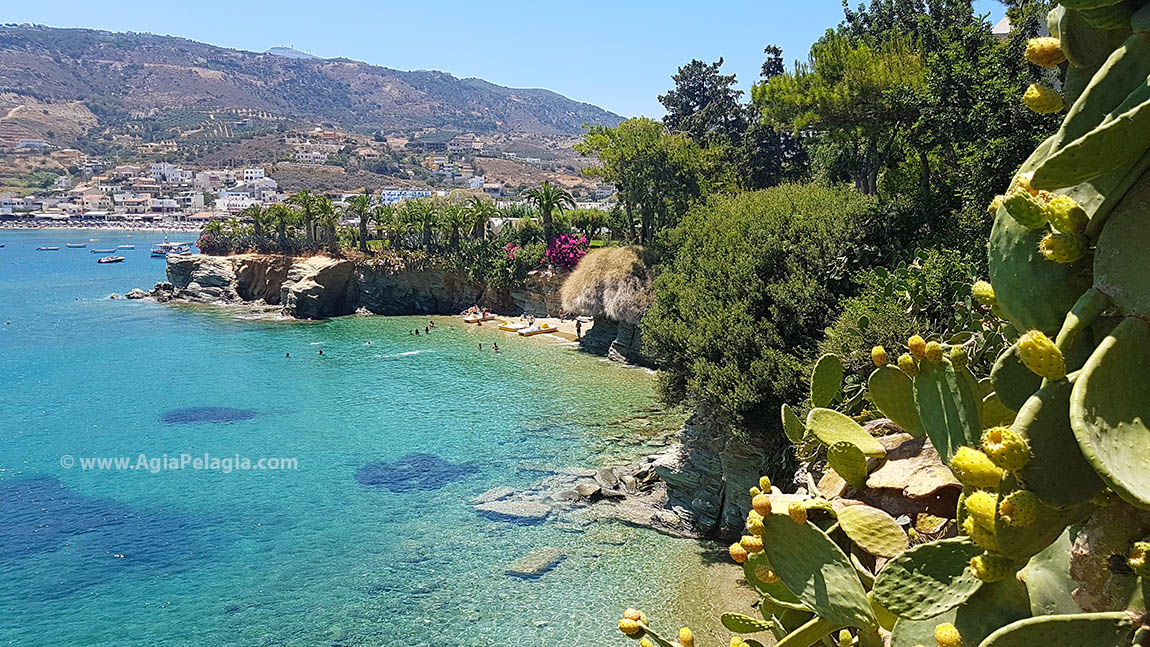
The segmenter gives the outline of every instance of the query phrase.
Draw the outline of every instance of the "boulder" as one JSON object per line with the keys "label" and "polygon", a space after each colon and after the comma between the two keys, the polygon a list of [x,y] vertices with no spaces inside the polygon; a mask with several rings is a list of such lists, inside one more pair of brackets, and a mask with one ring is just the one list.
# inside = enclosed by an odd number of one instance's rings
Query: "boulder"
{"label": "boulder", "polygon": [[549,515],[552,507],[542,503],[533,501],[514,501],[500,500],[475,505],[474,509],[481,515],[492,520],[524,524],[535,524],[543,522]]}
{"label": "boulder", "polygon": [[134,300],[139,299],[143,299],[149,296],[147,292],[139,288],[135,288],[128,292],[125,296],[125,298]]}
{"label": "boulder", "polygon": [[320,256],[294,260],[282,284],[280,299],[285,314],[302,319],[319,319],[350,314],[356,311],[357,301],[354,277],[355,267],[351,261]]}
{"label": "boulder", "polygon": [[598,469],[594,477],[595,481],[601,486],[606,489],[613,489],[618,485],[619,481],[618,476],[612,468],[606,467]]}
{"label": "boulder", "polygon": [[498,486],[490,489],[471,499],[471,504],[479,504],[505,499],[515,493],[512,488],[504,486]]}
{"label": "boulder", "polygon": [[574,492],[581,498],[594,502],[603,497],[603,490],[599,485],[592,483],[580,483],[574,488]]}
{"label": "boulder", "polygon": [[527,578],[538,577],[554,567],[567,556],[564,552],[548,545],[519,558],[508,565],[504,571],[509,575]]}

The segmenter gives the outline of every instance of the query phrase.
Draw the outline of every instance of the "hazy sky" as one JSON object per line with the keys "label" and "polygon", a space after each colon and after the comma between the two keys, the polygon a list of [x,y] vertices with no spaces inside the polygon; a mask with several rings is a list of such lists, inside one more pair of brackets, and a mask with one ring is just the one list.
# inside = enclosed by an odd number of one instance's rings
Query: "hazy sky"
{"label": "hazy sky", "polygon": [[[543,87],[627,116],[664,114],[656,97],[670,88],[675,69],[695,57],[710,61],[725,57],[724,72],[737,74],[743,90],[756,80],[765,44],[780,44],[788,62],[805,57],[812,42],[842,18],[841,0],[732,0],[727,2],[598,0],[556,1],[406,2],[355,0],[297,1],[248,1],[198,0],[194,2],[55,0],[48,2],[12,2],[0,17],[0,21],[176,35],[221,46],[256,51],[287,45],[324,57],[345,57],[403,70],[434,69],[514,87]],[[976,0],[976,7],[996,20],[1003,14],[1002,5],[988,0]]]}

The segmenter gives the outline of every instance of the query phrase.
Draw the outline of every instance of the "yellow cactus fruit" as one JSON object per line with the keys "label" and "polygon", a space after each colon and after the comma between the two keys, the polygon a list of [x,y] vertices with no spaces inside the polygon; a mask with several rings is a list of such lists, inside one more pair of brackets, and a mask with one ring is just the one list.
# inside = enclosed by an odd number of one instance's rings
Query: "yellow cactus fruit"
{"label": "yellow cactus fruit", "polygon": [[960,634],[955,626],[950,623],[941,623],[935,627],[935,638],[939,647],[963,647],[963,642]]}
{"label": "yellow cactus fruit", "polygon": [[1150,549],[1150,542],[1142,541],[1134,543],[1127,558],[1127,564],[1135,574],[1145,578],[1150,576]]}
{"label": "yellow cactus fruit", "polygon": [[769,477],[764,475],[760,477],[759,482],[759,487],[762,492],[769,493],[771,492],[772,485],[771,481]]}
{"label": "yellow cactus fruit", "polygon": [[639,642],[639,647],[654,647],[654,643],[647,637],[643,637]]}
{"label": "yellow cactus fruit", "polygon": [[765,530],[762,518],[756,515],[748,518],[745,525],[747,531],[753,535],[760,536],[761,538]]}
{"label": "yellow cactus fruit", "polygon": [[790,516],[791,520],[798,524],[805,524],[807,521],[807,511],[801,502],[792,502],[788,507],[788,515]]}
{"label": "yellow cactus fruit", "polygon": [[1011,190],[1007,195],[1004,201],[1004,206],[1008,214],[1023,226],[1029,229],[1040,229],[1046,226],[1049,216],[1044,205],[1023,187],[1019,187]]}
{"label": "yellow cactus fruit", "polygon": [[762,493],[762,491],[756,486],[752,486],[749,490],[749,494],[752,498]]}
{"label": "yellow cactus fruit", "polygon": [[1083,232],[1089,222],[1089,218],[1085,211],[1072,197],[1064,195],[1055,195],[1046,205],[1048,219],[1052,226],[1061,233],[1072,234],[1078,234]]}
{"label": "yellow cactus fruit", "polygon": [[996,537],[992,528],[977,522],[974,517],[967,517],[962,526],[964,534],[968,536],[974,544],[988,551],[997,551],[997,546]]}
{"label": "yellow cactus fruit", "polygon": [[871,351],[871,357],[874,364],[878,367],[886,366],[888,363],[888,357],[885,348],[880,345],[875,345]]}
{"label": "yellow cactus fruit", "polygon": [[1039,37],[1029,39],[1025,52],[1026,60],[1039,67],[1056,67],[1067,60],[1065,55],[1060,46],[1060,39],[1051,37]]}
{"label": "yellow cactus fruit", "polygon": [[916,334],[908,339],[908,348],[911,354],[920,359],[925,357],[926,353],[926,342],[921,336]]}
{"label": "yellow cactus fruit", "polygon": [[740,540],[741,546],[745,549],[747,553],[752,553],[761,552],[763,549],[763,543],[762,538],[754,535],[744,535]]}
{"label": "yellow cactus fruit", "polygon": [[838,635],[837,647],[850,647],[853,642],[853,637],[851,633],[848,629],[841,629]]}
{"label": "yellow cactus fruit", "polygon": [[970,494],[964,498],[964,504],[966,511],[970,518],[973,518],[974,522],[992,528],[998,504],[997,497],[994,495],[985,491],[979,490]]}
{"label": "yellow cactus fruit", "polygon": [[1076,233],[1049,233],[1041,239],[1038,245],[1039,251],[1046,260],[1062,264],[1073,264],[1087,254],[1089,250],[1089,241],[1083,236]]}
{"label": "yellow cactus fruit", "polygon": [[627,608],[624,612],[623,616],[624,618],[641,622],[645,624],[647,620],[646,614],[640,610],[632,608]]}
{"label": "yellow cactus fruit", "polygon": [[971,572],[977,579],[990,583],[1005,580],[1016,572],[1016,567],[1010,559],[1001,555],[988,552],[974,557],[970,561],[969,567]]}
{"label": "yellow cactus fruit", "polygon": [[621,632],[630,638],[637,640],[643,636],[645,631],[641,623],[637,620],[627,618],[623,618],[618,621],[618,627]]}
{"label": "yellow cactus fruit", "polygon": [[1032,525],[1035,521],[1041,504],[1036,495],[1027,490],[1018,490],[1007,496],[1000,505],[998,510],[1000,518],[1010,526],[1025,527]]}
{"label": "yellow cactus fruit", "polygon": [[980,280],[974,283],[971,288],[971,295],[978,303],[986,307],[992,307],[997,304],[993,287],[988,281]]}
{"label": "yellow cactus fruit", "polygon": [[740,636],[732,636],[729,643],[729,647],[745,647],[746,643]]}
{"label": "yellow cactus fruit", "polygon": [[961,345],[957,345],[952,347],[949,354],[950,361],[955,368],[962,368],[966,366],[969,359],[968,352],[965,346]]}
{"label": "yellow cactus fruit", "polygon": [[679,629],[679,642],[682,647],[694,647],[694,639],[692,631],[687,627],[685,626]]}
{"label": "yellow cactus fruit", "polygon": [[941,362],[943,357],[943,349],[940,343],[936,341],[931,341],[926,344],[925,351],[925,358],[932,363],[937,364]]}
{"label": "yellow cactus fruit", "polygon": [[1021,470],[1030,461],[1030,449],[1028,441],[1008,427],[998,426],[987,430],[982,434],[981,444],[982,450],[993,463],[1004,470],[1013,472]]}
{"label": "yellow cactus fruit", "polygon": [[729,554],[733,561],[740,564],[744,563],[749,557],[748,551],[738,542],[737,542],[730,545],[729,550]]}
{"label": "yellow cactus fruit", "polygon": [[1004,472],[998,467],[981,451],[968,447],[960,447],[952,458],[950,464],[950,468],[957,478],[965,485],[973,488],[994,489],[998,487]]}
{"label": "yellow cactus fruit", "polygon": [[1031,84],[1025,92],[1022,99],[1023,103],[1034,112],[1040,114],[1052,114],[1062,111],[1065,107],[1064,99],[1060,93],[1052,88],[1037,84]]}
{"label": "yellow cactus fruit", "polygon": [[900,356],[897,362],[899,369],[909,377],[913,378],[918,376],[920,372],[919,368],[913,356],[908,353]]}
{"label": "yellow cactus fruit", "polygon": [[1032,184],[1033,172],[1029,172],[1019,174],[1013,177],[1007,192],[1008,196],[1012,191],[1020,189],[1028,193],[1033,197],[1039,196],[1039,191],[1033,188]]}
{"label": "yellow cactus fruit", "polygon": [[988,213],[993,217],[997,215],[1003,203],[1005,196],[1001,194],[995,196],[989,204],[987,208]]}
{"label": "yellow cactus fruit", "polygon": [[767,515],[771,514],[772,507],[770,495],[764,494],[760,494],[752,498],[752,506],[755,512],[765,517]]}
{"label": "yellow cactus fruit", "polygon": [[1066,365],[1062,353],[1054,343],[1041,331],[1031,330],[1021,336],[1018,342],[1018,348],[1023,363],[1034,373],[1050,381],[1057,381],[1063,379],[1066,374]]}

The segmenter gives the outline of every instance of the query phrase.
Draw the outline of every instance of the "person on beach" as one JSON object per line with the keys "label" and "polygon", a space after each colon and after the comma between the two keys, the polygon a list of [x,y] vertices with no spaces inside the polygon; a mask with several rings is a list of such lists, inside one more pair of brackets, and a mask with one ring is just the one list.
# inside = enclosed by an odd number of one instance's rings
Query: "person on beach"
{"label": "person on beach", "polygon": [[581,334],[582,324],[580,320],[576,320],[575,328],[577,336],[577,339],[581,339]]}

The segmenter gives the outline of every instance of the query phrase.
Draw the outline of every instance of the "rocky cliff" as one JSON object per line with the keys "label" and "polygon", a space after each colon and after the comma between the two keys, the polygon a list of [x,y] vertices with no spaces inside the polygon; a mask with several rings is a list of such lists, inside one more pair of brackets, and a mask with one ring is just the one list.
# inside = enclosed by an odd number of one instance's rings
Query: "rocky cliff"
{"label": "rocky cliff", "polygon": [[168,281],[157,285],[150,294],[158,300],[222,304],[248,303],[255,305],[281,306],[284,314],[295,318],[318,319],[350,314],[360,310],[382,315],[456,314],[476,304],[506,315],[528,313],[540,316],[557,316],[560,310],[559,289],[566,275],[546,271],[533,272],[522,286],[513,290],[488,286],[457,272],[434,267],[417,270],[367,264],[322,256],[294,257],[260,254],[246,254],[223,257],[198,254],[169,255],[166,272]]}

